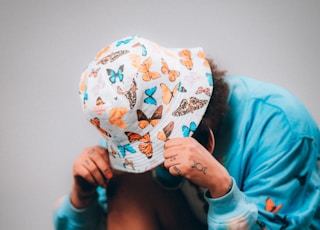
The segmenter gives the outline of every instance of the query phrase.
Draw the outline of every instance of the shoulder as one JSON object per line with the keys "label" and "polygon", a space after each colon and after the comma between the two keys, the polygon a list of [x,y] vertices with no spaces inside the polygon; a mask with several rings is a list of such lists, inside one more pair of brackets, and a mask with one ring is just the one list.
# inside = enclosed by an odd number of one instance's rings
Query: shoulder
{"label": "shoulder", "polygon": [[229,97],[228,102],[232,113],[232,111],[243,114],[242,118],[248,122],[252,122],[254,120],[258,120],[258,122],[269,122],[272,120],[274,125],[279,122],[279,128],[284,125],[293,132],[299,135],[307,137],[312,137],[316,135],[319,140],[319,131],[316,123],[304,105],[293,94],[283,87],[270,83],[264,82],[250,78],[241,76],[227,76],[225,80],[229,87]]}

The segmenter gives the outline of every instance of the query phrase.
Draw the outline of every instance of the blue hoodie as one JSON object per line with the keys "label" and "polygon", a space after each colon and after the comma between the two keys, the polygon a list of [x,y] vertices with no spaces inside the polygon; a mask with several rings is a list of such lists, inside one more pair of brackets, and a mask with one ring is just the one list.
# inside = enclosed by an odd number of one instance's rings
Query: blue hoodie
{"label": "blue hoodie", "polygon": [[[208,229],[320,229],[320,179],[317,162],[320,158],[320,135],[317,125],[303,105],[285,89],[275,85],[240,76],[229,76],[224,78],[229,87],[229,96],[228,100],[229,110],[221,125],[219,133],[215,134],[216,144],[214,152],[214,156],[223,156],[221,161],[234,180],[233,186],[230,192],[224,196],[216,199],[212,199],[205,195],[209,208],[207,219]],[[107,209],[105,191],[98,187],[99,198],[86,209],[78,210],[73,208],[68,195],[54,214],[54,223],[57,230],[91,229],[105,229],[105,222]]]}

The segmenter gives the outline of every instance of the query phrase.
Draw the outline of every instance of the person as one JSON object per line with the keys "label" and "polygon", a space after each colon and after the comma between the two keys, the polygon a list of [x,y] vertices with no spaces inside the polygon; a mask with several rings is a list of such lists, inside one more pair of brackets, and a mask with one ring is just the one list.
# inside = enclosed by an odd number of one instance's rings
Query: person
{"label": "person", "polygon": [[84,149],[75,161],[73,168],[74,183],[70,194],[61,199],[54,213],[54,225],[58,230],[88,229],[274,229],[320,229],[320,180],[317,162],[320,156],[320,134],[316,123],[301,102],[282,87],[241,76],[230,76],[220,70],[201,48],[167,48],[139,36],[132,36],[113,42],[100,51],[83,73],[80,84],[80,96],[84,112],[90,122],[101,132],[103,139],[99,145]]}

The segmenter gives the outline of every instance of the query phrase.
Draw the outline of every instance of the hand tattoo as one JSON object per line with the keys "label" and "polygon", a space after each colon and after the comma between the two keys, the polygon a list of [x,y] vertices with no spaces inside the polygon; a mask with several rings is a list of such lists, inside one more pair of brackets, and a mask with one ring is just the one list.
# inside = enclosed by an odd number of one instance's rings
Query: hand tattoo
{"label": "hand tattoo", "polygon": [[173,166],[174,171],[175,171],[179,174],[177,175],[181,175],[181,171],[177,166]]}
{"label": "hand tattoo", "polygon": [[88,151],[88,155],[89,155],[93,154],[96,150],[93,148],[92,148]]}
{"label": "hand tattoo", "polygon": [[197,169],[195,170],[202,172],[205,176],[207,168],[207,167],[202,164],[199,162],[194,161],[194,165],[193,163],[192,168]]}

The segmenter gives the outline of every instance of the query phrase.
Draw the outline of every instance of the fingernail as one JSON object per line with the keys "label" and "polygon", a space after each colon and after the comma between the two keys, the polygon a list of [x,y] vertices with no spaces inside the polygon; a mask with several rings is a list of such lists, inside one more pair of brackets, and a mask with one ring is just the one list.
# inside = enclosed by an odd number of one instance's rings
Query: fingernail
{"label": "fingernail", "polygon": [[109,173],[107,173],[106,177],[108,178],[106,179],[111,179],[113,175],[112,174],[110,171]]}

